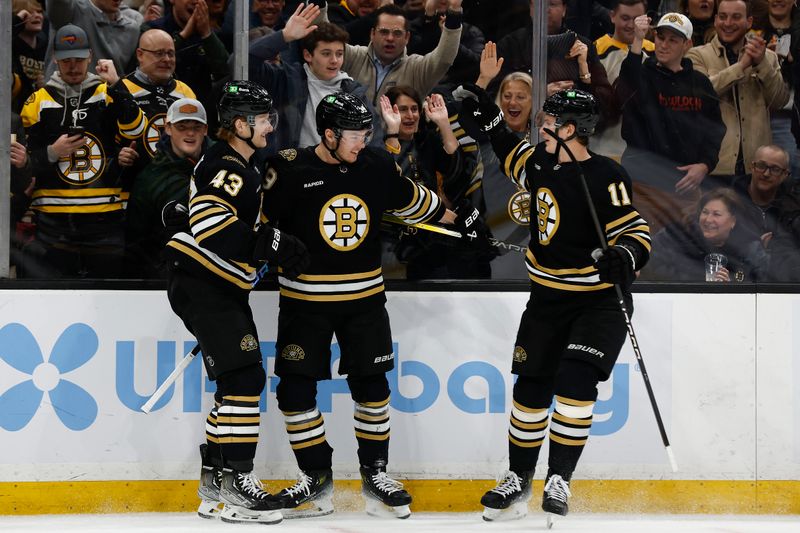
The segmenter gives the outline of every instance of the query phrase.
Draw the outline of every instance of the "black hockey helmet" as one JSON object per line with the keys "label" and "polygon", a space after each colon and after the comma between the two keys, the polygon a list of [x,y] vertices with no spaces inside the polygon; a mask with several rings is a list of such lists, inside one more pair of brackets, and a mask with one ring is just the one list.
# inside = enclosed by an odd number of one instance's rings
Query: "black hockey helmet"
{"label": "black hockey helmet", "polygon": [[260,114],[271,113],[273,101],[267,90],[257,83],[243,80],[235,80],[225,84],[222,95],[217,106],[219,116],[220,126],[227,129],[233,129],[233,123],[236,117],[244,117],[250,125],[254,126],[254,117]]}
{"label": "black hockey helmet", "polygon": [[338,92],[323,97],[316,109],[316,122],[318,134],[323,137],[326,129],[332,129],[338,134],[343,130],[357,130],[372,129],[372,114],[360,98],[352,94],[344,92]]}
{"label": "black hockey helmet", "polygon": [[599,120],[599,107],[594,96],[586,91],[570,89],[557,92],[548,97],[545,101],[542,108],[543,112],[556,117],[556,127],[561,127],[570,122],[576,124],[576,136],[587,137],[592,135]]}

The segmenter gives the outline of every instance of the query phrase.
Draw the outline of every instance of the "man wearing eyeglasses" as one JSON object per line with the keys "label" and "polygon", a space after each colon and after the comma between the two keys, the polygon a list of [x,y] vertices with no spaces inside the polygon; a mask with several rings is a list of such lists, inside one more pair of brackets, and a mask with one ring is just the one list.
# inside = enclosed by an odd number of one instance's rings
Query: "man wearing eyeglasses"
{"label": "man wearing eyeglasses", "polygon": [[162,252],[174,229],[166,226],[162,214],[169,203],[175,201],[188,206],[189,181],[193,169],[209,145],[206,110],[200,102],[192,98],[180,98],[173,102],[166,113],[164,127],[166,135],[158,141],[154,158],[137,176],[131,193],[126,216],[126,246],[128,253],[127,265],[129,277],[144,278],[166,278],[167,271]]}
{"label": "man wearing eyeglasses", "polygon": [[454,61],[458,51],[461,36],[463,15],[462,0],[448,0],[448,6],[440,39],[434,51],[425,55],[407,54],[406,47],[410,38],[409,25],[405,10],[393,4],[381,6],[376,12],[376,19],[370,35],[370,44],[366,46],[347,45],[342,70],[347,72],[367,88],[367,97],[373,106],[377,106],[378,98],[390,88],[400,84],[412,86],[418,93],[427,95],[439,81],[443,78]]}
{"label": "man wearing eyeglasses", "polygon": [[756,149],[751,166],[751,172],[736,179],[733,186],[740,197],[744,208],[737,220],[767,247],[774,236],[785,230],[788,225],[788,215],[800,209],[800,193],[793,180],[787,180],[790,173],[790,156],[784,149],[775,145],[762,145]]}
{"label": "man wearing eyeglasses", "polygon": [[[126,181],[132,180],[150,161],[155,153],[164,128],[167,110],[172,103],[181,98],[196,98],[195,93],[187,84],[174,78],[176,62],[175,46],[172,37],[163,30],[153,29],[141,34],[136,54],[138,66],[135,71],[125,77],[123,81],[145,115],[147,120],[145,128],[135,147],[138,153],[136,164],[126,172]],[[123,192],[130,190],[130,182]]]}

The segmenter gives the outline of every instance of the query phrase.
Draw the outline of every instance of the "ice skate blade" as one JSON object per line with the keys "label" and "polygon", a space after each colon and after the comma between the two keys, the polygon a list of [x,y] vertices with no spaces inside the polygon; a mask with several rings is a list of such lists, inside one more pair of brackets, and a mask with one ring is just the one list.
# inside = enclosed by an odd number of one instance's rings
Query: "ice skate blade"
{"label": "ice skate blade", "polygon": [[556,517],[561,515],[552,514],[554,513],[546,513],[546,525],[547,529],[552,529],[556,521]]}
{"label": "ice skate blade", "polygon": [[409,518],[411,514],[409,505],[405,505],[394,507],[387,506],[381,502],[368,497],[365,497],[366,503],[365,510],[368,515],[381,518],[395,518],[404,519]]}
{"label": "ice skate blade", "polygon": [[330,493],[324,497],[306,502],[294,508],[285,508],[281,510],[284,519],[293,519],[308,518],[328,515],[333,513],[334,509],[332,497],[332,490]]}
{"label": "ice skate blade", "polygon": [[284,519],[280,510],[276,510],[256,511],[239,506],[225,504],[220,514],[220,518],[223,522],[230,523],[254,523],[271,525],[280,523]]}
{"label": "ice skate blade", "polygon": [[202,500],[198,507],[197,512],[198,516],[205,519],[217,519],[220,517],[221,509],[221,502],[217,501]]}
{"label": "ice skate blade", "polygon": [[527,515],[528,509],[528,501],[520,501],[522,502],[517,502],[505,509],[493,509],[485,506],[482,516],[484,521],[507,521],[521,519]]}

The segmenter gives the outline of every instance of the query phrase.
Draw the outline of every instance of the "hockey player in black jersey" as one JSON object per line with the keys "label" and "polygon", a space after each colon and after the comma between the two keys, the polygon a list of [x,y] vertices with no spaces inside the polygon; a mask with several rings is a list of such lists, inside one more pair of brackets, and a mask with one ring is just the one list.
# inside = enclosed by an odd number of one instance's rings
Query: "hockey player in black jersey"
{"label": "hockey player in black jersey", "polygon": [[[509,470],[495,487],[481,498],[486,521],[525,516],[531,493],[531,481],[549,421],[549,459],[542,509],[551,514],[566,515],[568,510],[569,482],[589,436],[598,383],[608,379],[626,337],[626,326],[613,285],[620,285],[628,309],[632,309],[630,287],[636,271],[643,267],[649,256],[650,245],[649,228],[631,203],[631,179],[621,165],[588,150],[588,140],[600,118],[597,104],[591,94],[576,90],[558,92],[545,100],[540,133],[544,141],[535,146],[519,141],[506,127],[499,110],[478,87],[469,87],[477,98],[464,100],[464,108],[488,135],[507,175],[534,198],[530,224],[531,238],[525,261],[531,282],[531,295],[521,319],[513,355],[512,373],[519,375],[514,387],[509,432]],[[609,247],[604,253],[592,220],[592,208],[596,213]],[[588,188],[589,198],[584,189],[578,164],[582,168]],[[547,413],[555,396],[553,415]],[[572,160],[567,149],[574,154],[577,163]]]}
{"label": "hockey player in black jersey", "polygon": [[190,182],[189,221],[191,231],[178,233],[167,243],[166,255],[171,266],[168,293],[171,306],[198,341],[209,378],[216,381],[215,403],[206,422],[206,444],[201,446],[202,468],[198,493],[202,501],[197,513],[204,518],[219,517],[228,522],[276,523],[281,521],[281,500],[265,491],[252,469],[259,433],[259,399],[266,380],[256,329],[248,302],[249,292],[256,281],[259,264],[267,260],[271,266],[282,267],[287,277],[307,267],[309,260],[306,248],[297,238],[260,223],[263,191],[261,174],[252,161],[253,152],[266,146],[268,133],[273,129],[270,115],[272,101],[266,90],[254,83],[239,81],[226,84],[218,106],[220,126],[217,136],[221,141],[209,149],[194,169]]}
{"label": "hockey player in black jersey", "polygon": [[323,418],[316,404],[317,381],[331,379],[331,344],[334,333],[341,351],[338,372],[346,377],[355,404],[354,421],[363,491],[369,514],[409,517],[411,497],[401,484],[387,475],[390,424],[389,417],[390,392],[385,373],[393,368],[394,358],[381,266],[380,223],[384,210],[412,222],[437,221],[454,223],[456,214],[446,209],[435,192],[403,176],[389,153],[368,146],[372,130],[372,116],[365,104],[354,95],[340,92],[324,97],[316,109],[316,127],[322,139],[318,145],[298,150],[283,150],[269,161],[268,181],[275,183],[264,197],[267,222],[296,235],[308,246],[313,262],[294,280],[279,272],[280,304],[275,370],[280,379],[276,396],[284,416],[289,440],[301,471],[297,483],[279,493],[284,499],[284,517],[316,516],[332,512],[332,449],[326,439]]}

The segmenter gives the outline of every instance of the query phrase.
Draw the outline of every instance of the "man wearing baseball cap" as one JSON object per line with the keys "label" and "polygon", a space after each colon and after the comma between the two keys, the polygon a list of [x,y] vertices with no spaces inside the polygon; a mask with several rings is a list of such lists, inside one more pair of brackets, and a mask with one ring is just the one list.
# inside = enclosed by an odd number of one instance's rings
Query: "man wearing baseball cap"
{"label": "man wearing baseball cap", "polygon": [[731,176],[742,175],[751,170],[756,150],[759,146],[772,143],[772,130],[770,124],[770,111],[778,111],[788,103],[790,94],[781,74],[778,56],[774,51],[767,49],[765,39],[750,31],[753,23],[752,3],[744,0],[719,0],[715,21],[716,36],[707,44],[692,48],[687,54],[695,69],[709,77],[719,99],[723,120],[728,129],[721,146],[718,163],[710,174],[721,184],[729,185]]}
{"label": "man wearing baseball cap", "polygon": [[127,144],[140,136],[143,128],[143,114],[120,79],[112,61],[108,59],[97,59],[96,74],[89,72],[92,53],[85,30],[75,25],[67,24],[54,33],[53,56],[57,69],[44,86],[28,98],[20,114],[28,137],[31,171],[37,178],[31,205],[36,217],[36,234],[20,274],[31,277],[63,277],[114,278],[120,274],[124,249],[119,179],[121,168],[135,161],[135,151],[118,146],[117,139]]}
{"label": "man wearing baseball cap", "polygon": [[162,252],[166,243],[175,231],[170,219],[175,213],[173,204],[178,203],[185,207],[188,203],[189,182],[192,170],[209,145],[207,136],[208,120],[206,110],[198,100],[190,98],[181,98],[172,103],[166,113],[165,135],[159,140],[153,160],[137,175],[129,200],[126,219],[127,273],[130,278],[166,278],[167,272]]}
{"label": "man wearing baseball cap", "polygon": [[706,76],[694,70],[691,62],[683,56],[692,45],[692,24],[686,16],[678,13],[666,13],[655,26],[655,53],[642,62],[642,42],[650,27],[651,18],[644,14],[635,19],[635,35],[629,54],[622,63],[619,76],[614,85],[616,95],[623,108],[622,135],[628,145],[620,161],[632,177],[637,209],[648,222],[652,234],[665,225],[681,220],[683,210],[689,209],[700,195],[700,186],[709,171],[716,166],[720,146],[725,130],[718,101],[711,83]]}

